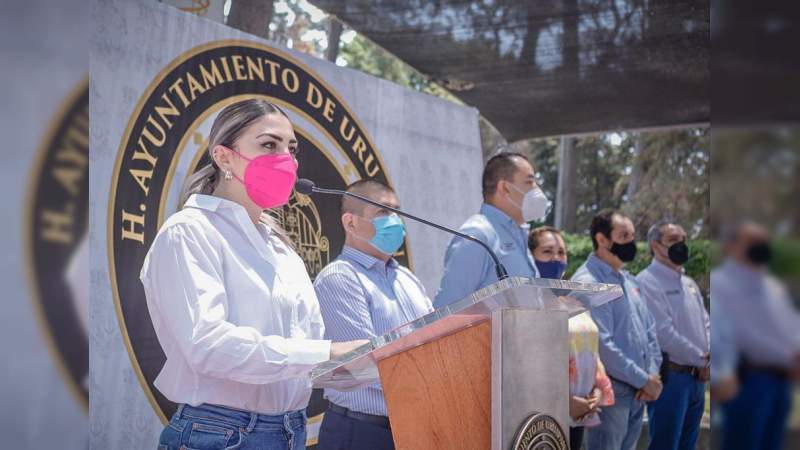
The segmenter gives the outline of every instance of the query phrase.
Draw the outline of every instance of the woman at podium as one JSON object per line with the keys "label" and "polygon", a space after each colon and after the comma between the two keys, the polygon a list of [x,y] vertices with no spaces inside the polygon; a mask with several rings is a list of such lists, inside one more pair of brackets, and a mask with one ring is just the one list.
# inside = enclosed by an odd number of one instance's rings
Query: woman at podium
{"label": "woman at podium", "polygon": [[361,341],[334,344],[322,338],[324,330],[316,295],[304,265],[282,228],[263,211],[287,204],[296,178],[298,146],[291,122],[277,106],[260,99],[248,99],[225,107],[213,122],[206,151],[211,162],[189,178],[181,197],[182,209],[165,220],[149,251],[141,271],[150,317],[167,359],[154,384],[162,394],[179,406],[160,436],[159,450],[220,448],[259,449],[305,449],[306,419],[304,412],[311,394],[310,370],[313,366],[365,343]]}
{"label": "woman at podium", "polygon": [[[569,387],[570,395],[569,412],[571,420],[570,429],[570,448],[580,449],[583,441],[584,428],[598,425],[601,422],[597,413],[600,406],[609,406],[614,404],[614,396],[611,383],[600,360],[598,340],[599,331],[588,311],[569,319],[570,348],[569,361]],[[568,255],[564,239],[557,229],[544,225],[531,231],[529,237],[529,246],[539,272],[542,278],[561,279],[565,273]]]}

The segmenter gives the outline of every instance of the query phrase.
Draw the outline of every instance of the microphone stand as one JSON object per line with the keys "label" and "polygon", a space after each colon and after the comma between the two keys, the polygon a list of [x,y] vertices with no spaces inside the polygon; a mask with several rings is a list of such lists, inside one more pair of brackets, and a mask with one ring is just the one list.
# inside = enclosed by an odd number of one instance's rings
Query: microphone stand
{"label": "microphone stand", "polygon": [[459,237],[476,243],[482,246],[488,252],[494,263],[498,280],[502,280],[508,277],[508,273],[496,255],[488,245],[482,241],[472,236],[448,228],[418,217],[412,215],[403,211],[372,200],[357,194],[339,190],[320,188],[312,184],[311,191],[315,193],[334,195],[341,195],[351,197],[380,208],[385,209],[435,228],[455,235]]}

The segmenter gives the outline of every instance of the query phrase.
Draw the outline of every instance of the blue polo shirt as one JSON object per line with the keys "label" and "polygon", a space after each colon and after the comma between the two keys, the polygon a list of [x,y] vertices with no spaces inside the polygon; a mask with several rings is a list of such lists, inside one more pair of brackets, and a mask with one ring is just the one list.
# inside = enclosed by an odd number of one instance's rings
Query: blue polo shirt
{"label": "blue polo shirt", "polygon": [[[479,214],[470,217],[461,227],[459,231],[477,238],[492,248],[511,277],[539,278],[539,274],[527,245],[529,228],[527,224],[519,225],[509,216],[498,208],[485,203],[481,206]],[[477,243],[458,237],[453,237],[446,251],[444,275],[434,301],[434,308],[440,308],[463,298],[480,289],[498,281],[494,263],[487,251]]]}

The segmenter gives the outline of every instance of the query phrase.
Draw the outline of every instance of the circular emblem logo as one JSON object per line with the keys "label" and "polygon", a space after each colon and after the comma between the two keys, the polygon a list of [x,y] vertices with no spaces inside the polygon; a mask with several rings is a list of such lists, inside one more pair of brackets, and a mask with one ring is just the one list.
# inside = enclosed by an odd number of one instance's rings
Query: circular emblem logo
{"label": "circular emblem logo", "polygon": [[524,421],[514,441],[512,448],[514,450],[569,450],[567,439],[562,429],[555,419],[549,415],[536,413],[532,415]]}
{"label": "circular emblem logo", "polygon": [[31,175],[29,208],[25,216],[25,243],[35,307],[50,348],[62,373],[88,412],[89,345],[88,340],[89,271],[88,232],[89,106],[88,78],[74,88],[54,118],[37,156],[38,160]]}
{"label": "circular emblem logo", "polygon": [[[111,185],[108,224],[109,268],[118,317],[131,361],[151,404],[164,422],[177,408],[152,386],[165,361],[149,316],[139,275],[146,254],[160,226],[167,216],[177,210],[180,190],[186,177],[209,162],[205,147],[213,119],[223,107],[246,98],[261,97],[278,105],[287,112],[294,126],[300,148],[298,177],[310,178],[320,186],[342,189],[358,179],[371,178],[391,184],[381,159],[365,129],[340,96],[311,70],[284,52],[257,43],[245,41],[220,41],[195,48],[179,56],[155,78],[139,100],[121,141]],[[341,251],[344,242],[339,213],[339,202],[334,198],[318,198],[295,194],[287,205],[272,212],[281,222],[292,239],[312,278]],[[320,391],[315,391],[309,410],[309,436],[325,407]],[[403,264],[409,264],[405,244],[395,256]]]}

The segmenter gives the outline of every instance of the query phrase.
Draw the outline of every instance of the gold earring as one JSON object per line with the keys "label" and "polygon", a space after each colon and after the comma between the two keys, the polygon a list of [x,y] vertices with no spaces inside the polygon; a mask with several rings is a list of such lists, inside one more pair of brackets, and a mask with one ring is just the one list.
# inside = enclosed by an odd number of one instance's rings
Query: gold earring
{"label": "gold earring", "polygon": [[224,179],[226,180],[230,180],[233,178],[230,170],[226,169],[224,173]]}

